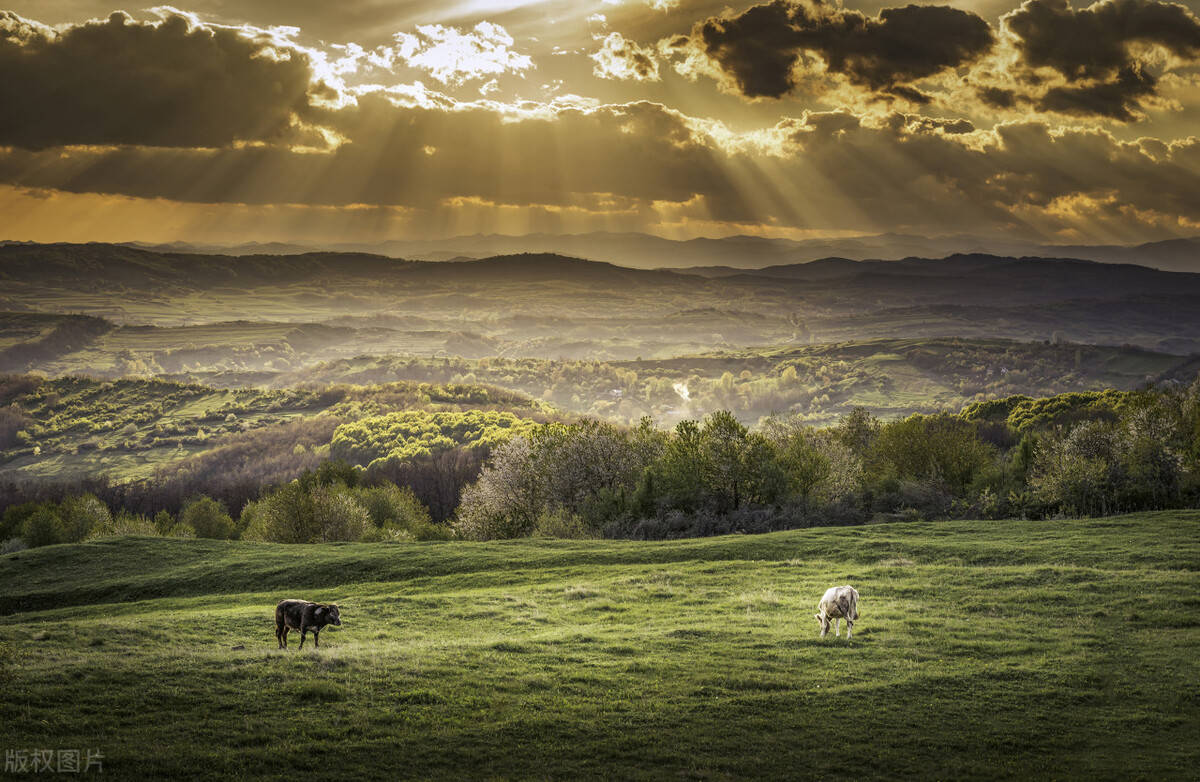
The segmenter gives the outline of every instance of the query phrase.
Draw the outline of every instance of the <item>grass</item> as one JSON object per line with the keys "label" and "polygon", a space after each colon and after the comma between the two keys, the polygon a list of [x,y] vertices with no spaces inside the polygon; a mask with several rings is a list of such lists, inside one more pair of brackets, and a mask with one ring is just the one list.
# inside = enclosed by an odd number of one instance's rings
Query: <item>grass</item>
{"label": "grass", "polygon": [[[32,550],[0,558],[0,641],[15,651],[0,682],[0,744],[7,748],[101,748],[107,773],[122,778],[280,778],[306,774],[344,778],[993,778],[1191,778],[1200,755],[1200,512],[1168,512],[1086,521],[910,523],[658,543],[530,540],[500,543],[351,544],[308,547],[134,538]],[[345,626],[323,632],[321,649],[275,650],[272,605],[286,595],[339,602]],[[816,638],[815,603],[825,586],[854,584],[863,596],[854,640]]]}

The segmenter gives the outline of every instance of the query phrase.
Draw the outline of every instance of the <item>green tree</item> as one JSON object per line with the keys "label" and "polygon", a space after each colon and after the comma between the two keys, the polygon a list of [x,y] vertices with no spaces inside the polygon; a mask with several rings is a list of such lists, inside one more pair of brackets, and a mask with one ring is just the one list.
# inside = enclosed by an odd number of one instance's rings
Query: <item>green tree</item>
{"label": "green tree", "polygon": [[166,510],[159,510],[155,515],[153,521],[156,529],[160,535],[167,535],[171,529],[175,526],[176,522],[175,518]]}
{"label": "green tree", "polygon": [[749,466],[747,462],[748,440],[748,430],[728,411],[718,411],[707,416],[701,431],[701,472],[706,492],[718,510],[723,512],[740,507],[749,477]]}
{"label": "green tree", "polygon": [[51,504],[47,503],[40,506],[23,521],[20,537],[31,548],[59,543],[64,541],[63,521],[56,508]]}
{"label": "green tree", "polygon": [[546,506],[544,481],[534,461],[532,447],[525,437],[515,437],[497,448],[481,472],[478,480],[464,488],[453,529],[462,537],[479,540],[528,536],[535,528],[539,518]]}
{"label": "green tree", "polygon": [[856,407],[847,415],[842,417],[834,430],[836,437],[853,452],[860,457],[865,457],[868,453],[882,426],[881,422],[865,408]]}
{"label": "green tree", "polygon": [[1111,483],[1114,449],[1117,443],[1116,433],[1112,424],[1107,422],[1091,421],[1079,424],[1067,431],[1060,429],[1042,438],[1038,445],[1030,477],[1030,485],[1039,500],[1072,516],[1082,516],[1108,513],[1112,503],[1112,487]]}
{"label": "green tree", "polygon": [[107,506],[94,495],[86,494],[64,500],[60,507],[60,513],[62,520],[62,542],[78,542],[86,539],[93,530],[107,528],[113,519]]}
{"label": "green tree", "polygon": [[690,419],[678,422],[664,450],[659,465],[652,471],[656,477],[648,479],[650,486],[657,482],[658,490],[656,505],[687,511],[697,510],[704,501],[705,489],[703,470],[703,452],[700,426],[698,422]]}
{"label": "green tree", "polygon": [[379,528],[399,531],[420,529],[431,523],[429,511],[420,501],[409,487],[400,487],[391,483],[386,483],[377,486],[360,488],[354,494],[368,513],[373,524]]}
{"label": "green tree", "polygon": [[188,501],[183,507],[179,515],[179,522],[191,528],[199,538],[220,539],[229,539],[233,537],[236,530],[232,520],[222,504],[209,497],[201,495]]}
{"label": "green tree", "polygon": [[958,495],[963,495],[975,478],[995,457],[994,448],[979,440],[973,424],[950,414],[940,413],[933,415],[914,415],[900,421],[890,422],[880,427],[869,448],[867,459],[877,474],[892,474],[903,480],[940,483]]}

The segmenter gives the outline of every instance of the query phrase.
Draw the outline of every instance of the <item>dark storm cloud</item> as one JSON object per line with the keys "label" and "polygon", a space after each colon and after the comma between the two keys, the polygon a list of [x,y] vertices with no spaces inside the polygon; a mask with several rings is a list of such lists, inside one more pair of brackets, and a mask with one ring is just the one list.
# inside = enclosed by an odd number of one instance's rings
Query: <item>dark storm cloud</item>
{"label": "dark storm cloud", "polygon": [[[878,91],[896,93],[897,87],[971,61],[991,49],[994,39],[990,26],[976,14],[948,7],[912,5],[884,9],[875,17],[819,0],[777,0],[753,7],[735,16],[710,18],[695,25],[691,39],[729,77],[746,97],[781,97],[796,88],[796,70],[803,70],[813,56],[821,58],[829,72],[843,74],[853,83]],[[920,93],[900,92],[901,96],[923,102]]]}
{"label": "dark storm cloud", "polygon": [[0,152],[0,182],[23,187],[212,203],[396,206],[431,211],[462,200],[523,207],[606,209],[605,201],[647,211],[656,202],[696,219],[805,228],[979,230],[1010,228],[1032,218],[1048,225],[1091,210],[1125,204],[1138,210],[1121,218],[1129,226],[1149,218],[1200,220],[1200,142],[1121,142],[1102,131],[1055,130],[1041,123],[1011,124],[980,132],[966,121],[894,113],[881,118],[844,112],[809,113],[749,138],[718,140],[689,118],[655,103],[545,109],[517,119],[484,107],[396,106],[378,96],[366,96],[356,108],[340,111],[337,129],[351,141],[333,152],[303,155],[279,146],[209,150],[146,148],[49,150]]}
{"label": "dark storm cloud", "polygon": [[1159,45],[1184,60],[1200,57],[1200,20],[1183,5],[1152,0],[1103,0],[1085,8],[1074,9],[1067,0],[1027,0],[1020,8],[1004,17],[1004,24],[1016,35],[1023,60],[1028,66],[1053,68],[1070,79],[1095,79],[1109,76],[1134,62],[1129,47],[1136,43]]}
{"label": "dark storm cloud", "polygon": [[336,206],[361,204],[429,208],[449,198],[475,198],[513,205],[570,205],[583,195],[598,193],[648,200],[685,200],[698,192],[719,192],[730,187],[717,163],[718,152],[706,138],[692,133],[682,115],[650,102],[587,108],[562,107],[519,118],[482,106],[397,106],[380,94],[361,96],[358,105],[326,116],[349,141],[332,153],[297,153],[279,145],[216,150],[124,148],[113,150],[91,148],[0,156],[0,181],[34,187],[211,203],[229,202],[259,204],[284,203]]}
{"label": "dark storm cloud", "polygon": [[136,22],[121,13],[58,31],[0,11],[0,144],[36,149],[62,145],[224,146],[236,141],[271,141],[285,139],[293,132],[293,116],[307,111],[311,67],[302,53],[249,39],[232,30],[192,26],[185,17],[173,15],[156,24]]}
{"label": "dark storm cloud", "polygon": [[1114,80],[1080,86],[1060,86],[1049,89],[1037,104],[1038,110],[1086,116],[1095,115],[1127,122],[1135,120],[1137,116],[1134,112],[1141,98],[1155,94],[1157,79],[1144,70],[1140,64],[1135,63],[1121,68]]}
{"label": "dark storm cloud", "polygon": [[1018,96],[1015,90],[991,86],[977,88],[976,93],[978,97],[985,105],[995,108],[1004,109],[1013,109],[1017,104],[1018,100]]}
{"label": "dark storm cloud", "polygon": [[[1157,78],[1148,70],[1148,64],[1139,59],[1139,51],[1156,46],[1186,64],[1200,59],[1200,20],[1183,5],[1152,0],[1105,0],[1077,10],[1066,0],[1028,0],[1019,9],[1005,16],[1002,22],[1014,36],[1022,65],[1029,69],[1053,69],[1068,82],[1048,89],[1036,103],[1038,110],[1085,116],[1092,115],[1128,122],[1140,118],[1144,99],[1156,95]],[[1024,79],[1034,84],[1040,79],[1031,72]]]}
{"label": "dark storm cloud", "polygon": [[[886,222],[920,225],[922,211],[945,213],[924,218],[927,227],[932,219],[945,227],[969,225],[1013,226],[1031,218],[1049,224],[1083,215],[1102,206],[1154,213],[1171,222],[1179,218],[1194,222],[1200,218],[1200,140],[1194,138],[1168,144],[1149,138],[1123,143],[1104,131],[1084,129],[1055,130],[1043,122],[1004,123],[982,137],[963,141],[966,128],[934,123],[921,116],[893,114],[883,124],[858,121],[843,111],[781,122],[795,148],[792,161],[803,162],[806,175],[835,182],[852,203],[872,214],[887,215]],[[1140,218],[1126,213],[1126,225],[1136,224]]]}
{"label": "dark storm cloud", "polygon": [[[740,133],[714,118],[691,116],[655,101],[602,102],[573,95],[534,101],[460,98],[414,84],[313,86],[313,73],[336,73],[323,54],[251,29],[222,28],[175,15],[154,26],[117,18],[55,30],[4,14],[0,29],[0,185],[205,204],[299,205],[326,208],[396,207],[432,212],[494,208],[632,215],[652,227],[667,213],[671,219],[817,229],[955,231],[1057,226],[1102,210],[1123,228],[1155,220],[1191,230],[1200,217],[1200,141],[1120,140],[1107,133],[1028,122],[979,127],[960,114],[951,118],[885,112],[877,103],[864,112],[813,112]],[[959,79],[920,83],[920,78],[973,61],[992,46],[992,33],[979,18],[954,9],[907,6],[871,16],[824,4],[776,1],[731,17],[711,18],[653,53],[696,55],[704,68],[717,67],[747,95],[775,95],[791,91],[800,72],[830,70],[862,88],[924,106],[930,91],[958,82],[970,105],[1127,119],[1157,87],[1155,77],[1131,54],[1108,71],[1093,63],[1064,71],[1023,61],[1020,81],[996,64],[1014,54],[1006,45]],[[295,144],[296,115],[343,140],[315,152]],[[622,56],[603,63],[609,77],[647,80],[651,67]],[[605,46],[622,55],[641,48],[610,35]],[[309,101],[322,89],[338,100],[316,106]]]}

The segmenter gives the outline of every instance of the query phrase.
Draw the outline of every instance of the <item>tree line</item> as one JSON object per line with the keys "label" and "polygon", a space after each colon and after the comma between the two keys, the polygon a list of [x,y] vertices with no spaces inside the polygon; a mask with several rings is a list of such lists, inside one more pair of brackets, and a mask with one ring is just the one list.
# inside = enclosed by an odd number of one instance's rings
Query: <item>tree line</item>
{"label": "tree line", "polygon": [[378,432],[367,426],[347,440],[392,454],[410,432],[422,442],[438,439],[439,448],[407,458],[373,459],[368,467],[334,458],[302,443],[330,442],[335,419],[296,422],[272,444],[283,453],[267,477],[255,470],[271,463],[271,449],[255,437],[192,466],[216,480],[231,464],[244,475],[244,486],[223,496],[183,489],[206,485],[201,478],[181,479],[171,502],[155,506],[128,486],[101,485],[7,502],[0,526],[0,539],[8,549],[115,534],[151,534],[300,542],[445,538],[488,539],[526,536],[666,538],[865,522],[871,520],[1050,518],[1200,506],[1200,384],[1187,387],[1064,394],[1042,399],[1017,396],[977,403],[958,413],[943,412],[884,421],[859,408],[829,427],[812,427],[801,416],[769,416],[751,430],[726,410],[660,430],[646,417],[634,428],[597,420],[515,423],[504,413],[380,417]]}
{"label": "tree line", "polygon": [[1040,400],[1019,396],[976,404],[957,414],[945,412],[885,422],[858,408],[830,427],[814,428],[798,417],[769,417],[752,431],[725,410],[699,421],[685,420],[667,433],[646,420],[632,429],[592,420],[571,424],[550,424],[498,447],[476,481],[465,487],[453,526],[460,536],[481,539],[539,534],[646,538],[665,538],[883,520],[1086,516],[1200,505],[1200,380],[1185,389],[1080,393]]}

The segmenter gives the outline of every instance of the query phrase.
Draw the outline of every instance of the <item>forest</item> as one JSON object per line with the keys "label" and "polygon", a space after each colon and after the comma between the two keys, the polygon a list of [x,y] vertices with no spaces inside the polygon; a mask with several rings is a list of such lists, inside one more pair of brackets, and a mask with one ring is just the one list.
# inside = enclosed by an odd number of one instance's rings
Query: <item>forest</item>
{"label": "forest", "polygon": [[[798,415],[768,417],[751,430],[726,410],[661,429],[647,417],[634,427],[588,418],[555,420],[533,405],[526,412],[471,409],[391,412],[341,424],[333,413],[234,435],[220,450],[181,462],[145,481],[48,486],[8,485],[0,531],[5,551],[123,533],[298,542],[508,538],[529,536],[658,539],[888,521],[1075,517],[1194,506],[1200,501],[1200,381],[1157,389],[1071,393],[1044,398],[1013,396],[976,403],[964,408],[883,421],[860,407],[827,427],[814,427]],[[423,390],[425,398],[492,403],[488,390]],[[331,411],[364,404],[347,391]],[[290,458],[253,459],[255,454],[290,454]]]}
{"label": "forest", "polygon": [[1135,266],[1060,259],[971,255],[879,261],[832,258],[760,269],[637,269],[563,256],[527,254],[439,263],[353,253],[235,256],[190,254],[95,244],[0,246],[0,372],[0,540],[7,549],[127,533],[292,542],[529,536],[663,538],[893,520],[1084,516],[1197,505],[1197,373],[1200,368],[1200,276]]}

